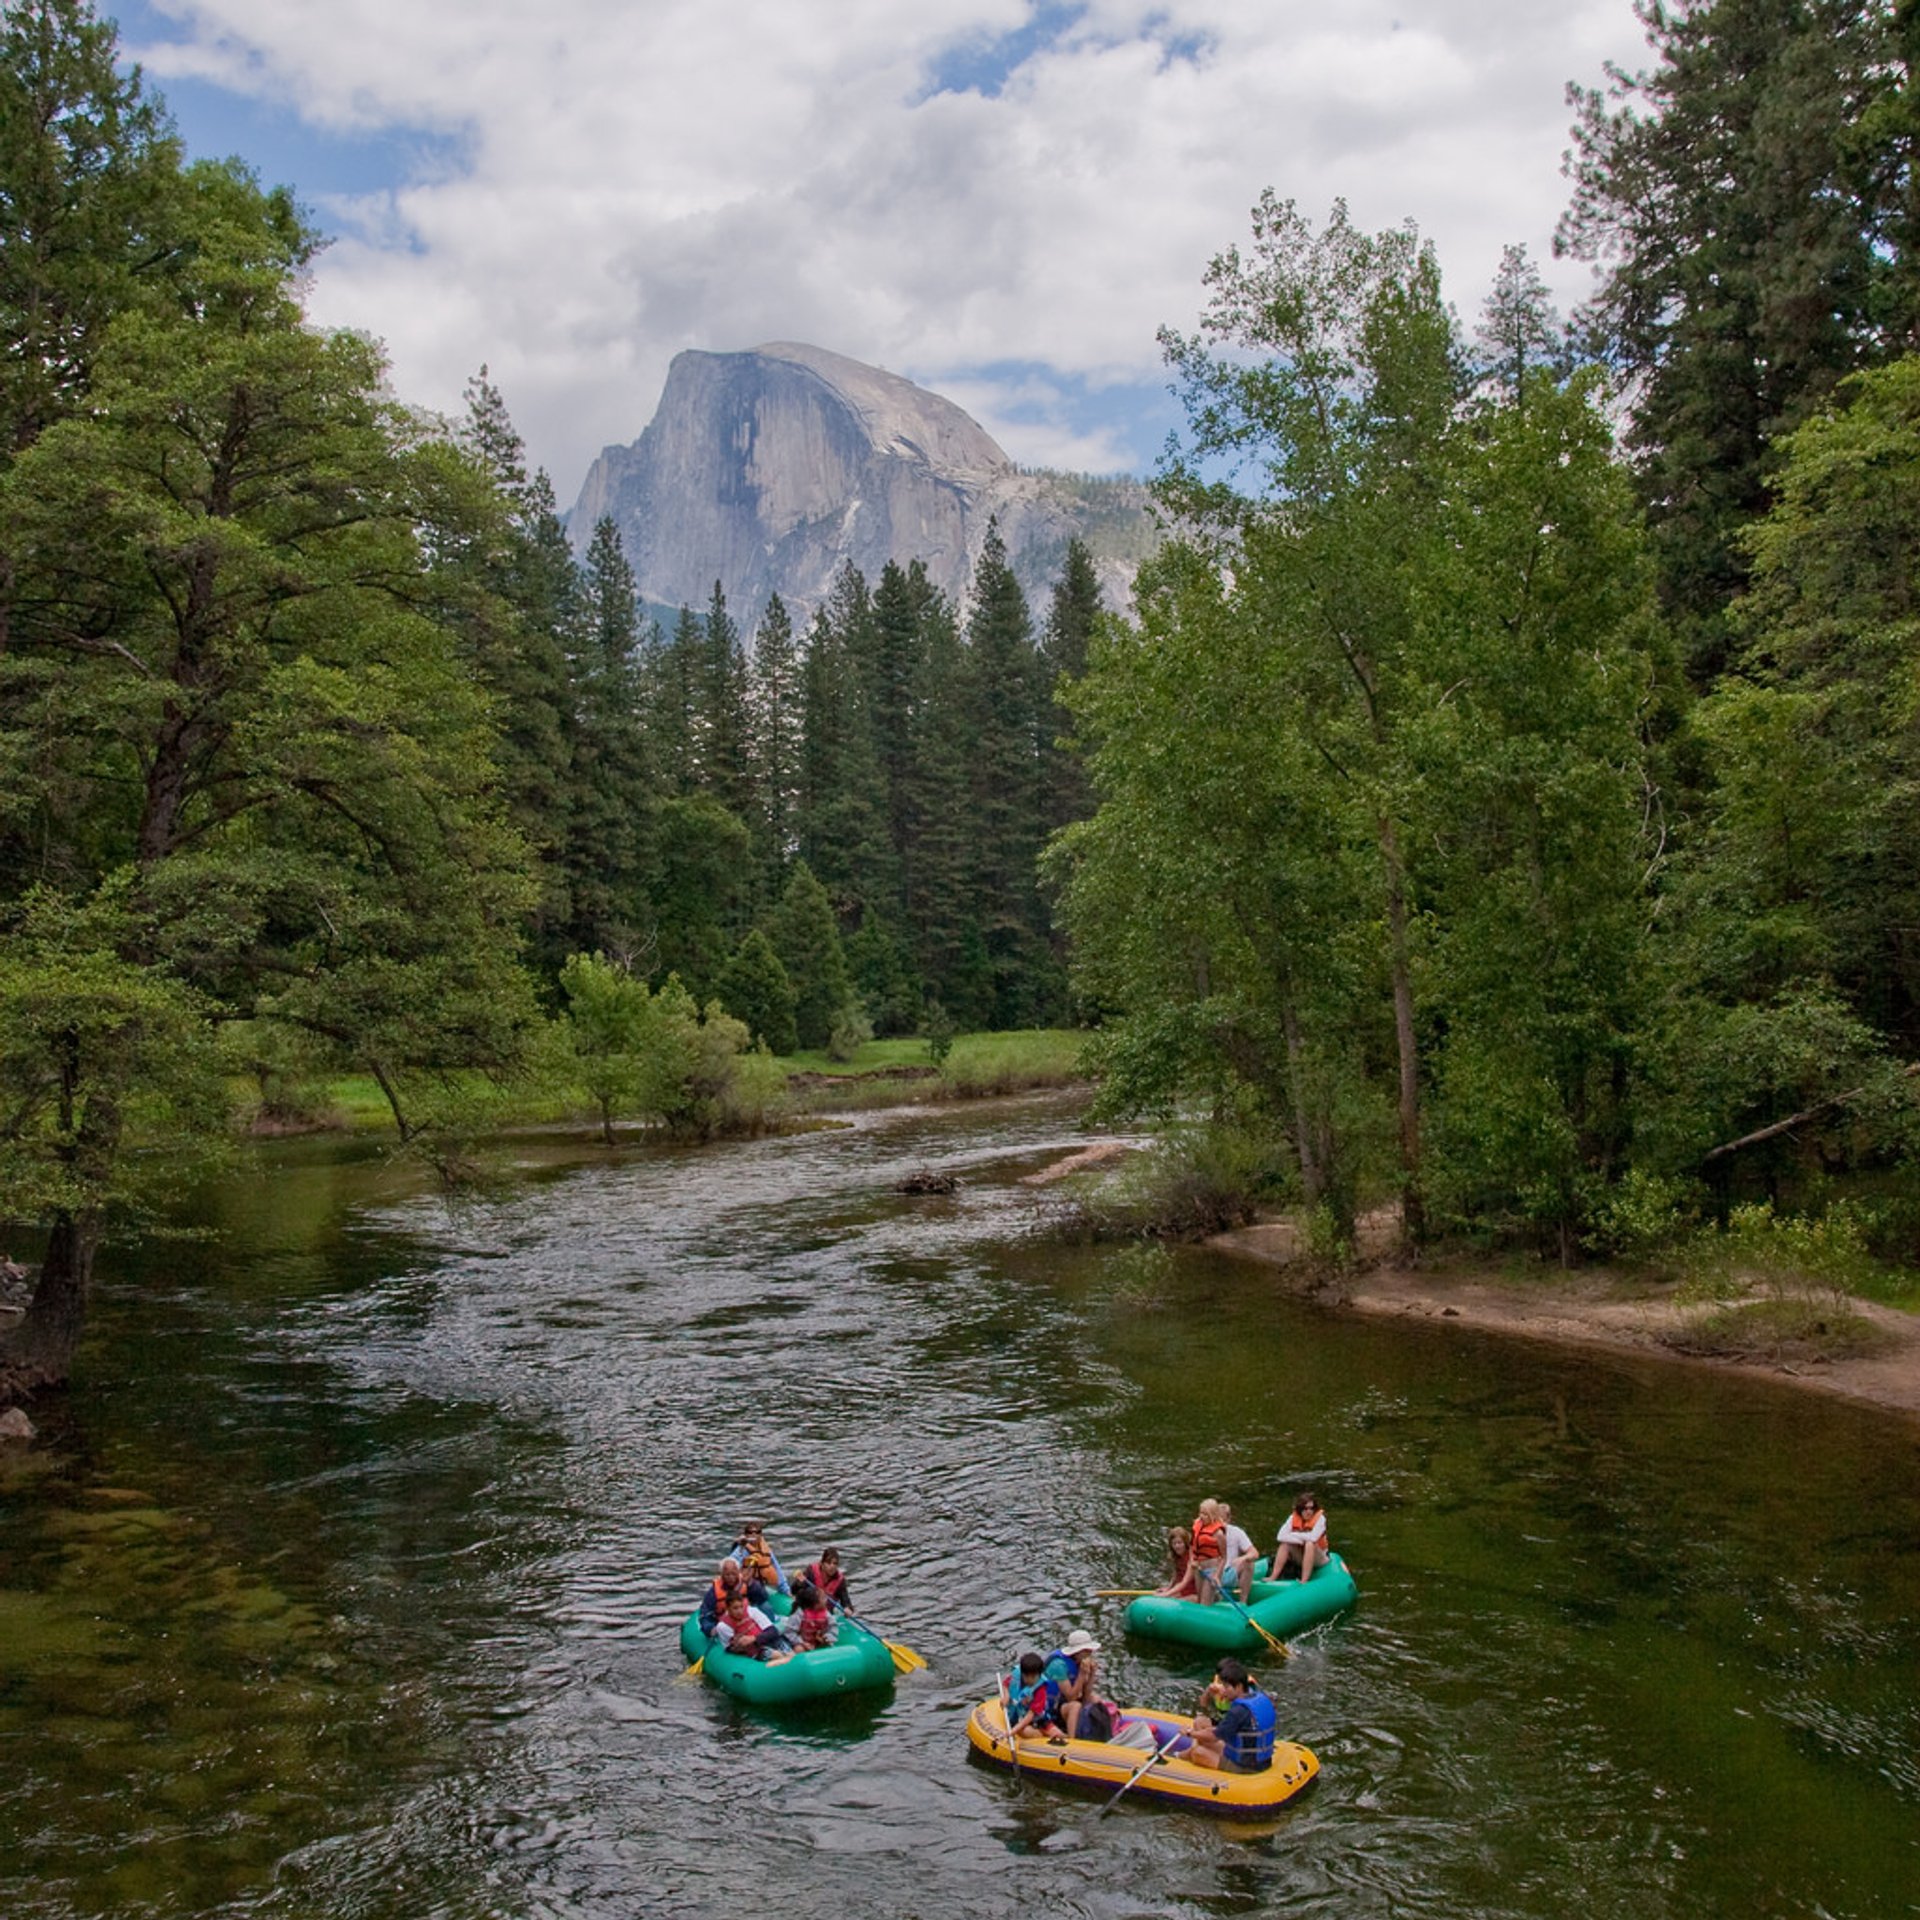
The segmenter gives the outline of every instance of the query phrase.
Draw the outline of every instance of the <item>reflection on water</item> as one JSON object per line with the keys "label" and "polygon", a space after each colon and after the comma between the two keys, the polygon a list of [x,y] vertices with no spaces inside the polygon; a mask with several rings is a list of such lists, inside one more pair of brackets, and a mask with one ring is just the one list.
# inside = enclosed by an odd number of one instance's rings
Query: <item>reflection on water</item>
{"label": "reflection on water", "polygon": [[[110,1274],[82,1385],[50,1421],[52,1446],[0,1478],[0,1909],[11,1915],[632,1915],[773,1905],[784,1914],[1839,1915],[1920,1911],[1920,1456],[1912,1427],[1768,1386],[1412,1325],[1348,1321],[1275,1297],[1261,1272],[1194,1251],[1063,1248],[1034,1231],[1047,1198],[1017,1178],[1080,1139],[1061,1101],[896,1116],[787,1140],[602,1161],[532,1144],[514,1186],[451,1210],[356,1149],[283,1145],[204,1201],[228,1237]],[[1120,1696],[1184,1706],[1207,1663],[1119,1634],[1119,1606],[1087,1595],[1141,1582],[1164,1524],[1215,1492],[1264,1535],[1305,1480],[1324,1494],[1363,1603],[1267,1674],[1285,1728],[1322,1758],[1316,1789],[1274,1822],[1227,1828],[1174,1808],[1097,1806],[966,1764],[963,1715],[1010,1653],[1094,1626]],[[751,1510],[795,1562],[840,1544],[863,1617],[931,1662],[889,1693],[767,1716],[682,1676],[675,1631],[719,1549]],[[926,1164],[962,1175],[953,1197],[904,1198],[896,1181]]]}

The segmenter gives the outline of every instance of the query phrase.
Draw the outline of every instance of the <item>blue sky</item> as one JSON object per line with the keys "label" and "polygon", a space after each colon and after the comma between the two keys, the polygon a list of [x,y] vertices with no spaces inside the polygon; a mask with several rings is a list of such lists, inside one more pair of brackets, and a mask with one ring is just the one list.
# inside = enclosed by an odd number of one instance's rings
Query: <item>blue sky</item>
{"label": "blue sky", "polygon": [[1207,259],[1245,234],[1248,207],[1268,185],[1320,218],[1339,195],[1368,226],[1414,218],[1436,242],[1455,303],[1470,317],[1509,242],[1526,242],[1567,305],[1585,289],[1587,269],[1549,259],[1568,115],[1563,90],[1643,51],[1629,0],[1348,0],[1339,8],[1282,0],[711,0],[576,0],[562,13],[499,0],[143,0],[117,9],[124,49],[142,60],[195,154],[238,154],[269,181],[291,185],[333,241],[314,274],[314,318],[370,331],[388,343],[396,389],[421,405],[456,409],[465,379],[484,361],[565,503],[600,446],[638,436],[675,351],[800,339],[888,367],[957,399],[1023,463],[1145,472],[1178,418],[1160,369],[1156,327],[1193,325]]}

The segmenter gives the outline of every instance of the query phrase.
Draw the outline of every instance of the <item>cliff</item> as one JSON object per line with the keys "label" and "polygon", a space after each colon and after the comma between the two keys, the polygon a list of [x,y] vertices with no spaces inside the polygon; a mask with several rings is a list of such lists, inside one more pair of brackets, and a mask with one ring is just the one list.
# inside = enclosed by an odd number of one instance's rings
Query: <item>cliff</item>
{"label": "cliff", "polygon": [[935,584],[962,600],[990,518],[997,517],[1012,563],[1039,617],[1069,538],[1078,532],[1094,550],[1108,604],[1124,608],[1133,570],[1153,542],[1143,487],[1019,471],[990,437],[956,405],[898,376],[813,346],[779,343],[740,353],[683,352],[674,359],[654,418],[633,445],[608,447],[590,469],[568,522],[582,549],[599,517],[613,516],[646,599],[665,605],[704,605],[717,578],[742,624],[750,624],[775,591],[803,623],[848,561],[874,582],[887,561],[923,560]]}

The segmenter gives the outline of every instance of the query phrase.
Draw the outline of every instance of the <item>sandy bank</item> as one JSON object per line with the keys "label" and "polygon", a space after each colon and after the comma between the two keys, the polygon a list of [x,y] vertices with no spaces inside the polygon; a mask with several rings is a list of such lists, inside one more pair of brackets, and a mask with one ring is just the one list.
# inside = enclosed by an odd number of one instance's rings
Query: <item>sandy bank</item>
{"label": "sandy bank", "polygon": [[[1548,1273],[1509,1281],[1484,1271],[1412,1270],[1382,1262],[1315,1289],[1315,1297],[1330,1307],[1381,1316],[1411,1316],[1520,1337],[1652,1355],[1676,1364],[1766,1373],[1796,1386],[1870,1404],[1920,1422],[1920,1317],[1857,1300],[1851,1309],[1881,1332],[1879,1351],[1835,1357],[1683,1353],[1670,1343],[1687,1330],[1699,1311],[1676,1305],[1670,1288],[1601,1272]],[[1289,1222],[1252,1225],[1213,1237],[1207,1245],[1271,1267],[1284,1284],[1306,1285],[1297,1268],[1297,1236]]]}

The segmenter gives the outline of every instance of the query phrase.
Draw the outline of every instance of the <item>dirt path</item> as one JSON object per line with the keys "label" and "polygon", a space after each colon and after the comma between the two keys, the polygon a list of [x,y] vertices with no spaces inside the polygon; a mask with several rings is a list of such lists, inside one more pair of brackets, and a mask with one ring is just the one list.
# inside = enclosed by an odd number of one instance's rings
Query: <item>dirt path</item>
{"label": "dirt path", "polygon": [[[1878,1406],[1920,1422],[1920,1317],[1856,1300],[1851,1310],[1882,1331],[1880,1351],[1829,1358],[1683,1353],[1670,1343],[1689,1326],[1694,1313],[1675,1304],[1670,1287],[1626,1280],[1604,1272],[1554,1274],[1510,1282],[1483,1272],[1415,1271],[1384,1263],[1343,1278],[1315,1294],[1329,1305],[1380,1316],[1411,1316],[1527,1338],[1646,1354],[1675,1364],[1759,1371],[1801,1387]],[[1297,1263],[1298,1237],[1290,1223],[1276,1222],[1233,1230],[1208,1242],[1213,1248],[1285,1271]],[[1376,1222],[1373,1248],[1362,1251],[1384,1251]]]}

